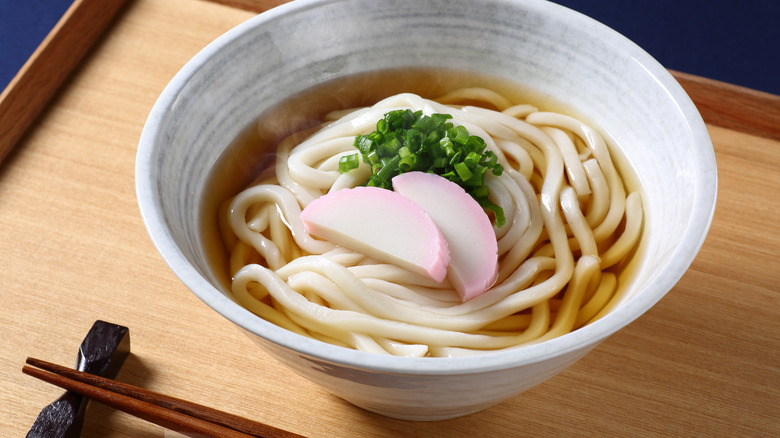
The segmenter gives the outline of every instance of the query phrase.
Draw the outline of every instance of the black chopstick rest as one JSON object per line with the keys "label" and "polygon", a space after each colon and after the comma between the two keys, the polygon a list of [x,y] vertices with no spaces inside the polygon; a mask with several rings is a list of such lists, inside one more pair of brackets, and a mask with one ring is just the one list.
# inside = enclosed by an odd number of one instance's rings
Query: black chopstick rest
{"label": "black chopstick rest", "polygon": [[[77,370],[112,379],[116,376],[130,352],[130,345],[129,328],[98,320],[93,325],[80,347],[76,363]],[[88,400],[79,395],[67,392],[43,409],[27,434],[27,438],[79,438]]]}

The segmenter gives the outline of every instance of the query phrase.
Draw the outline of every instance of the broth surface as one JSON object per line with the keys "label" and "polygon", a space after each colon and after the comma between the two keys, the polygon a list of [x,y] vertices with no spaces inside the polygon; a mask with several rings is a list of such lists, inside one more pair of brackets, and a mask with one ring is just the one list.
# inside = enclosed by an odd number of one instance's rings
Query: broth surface
{"label": "broth surface", "polygon": [[[209,178],[209,185],[202,204],[201,223],[205,251],[209,259],[212,278],[219,284],[226,295],[231,296],[228,254],[217,226],[217,212],[220,204],[242,190],[267,168],[273,164],[275,147],[283,139],[293,133],[320,126],[328,113],[338,110],[369,106],[389,96],[405,92],[413,93],[428,99],[433,99],[455,89],[471,87],[482,87],[491,89],[507,97],[514,104],[530,104],[542,111],[553,111],[571,115],[596,126],[589,117],[585,117],[553,99],[522,86],[519,82],[470,72],[431,70],[388,70],[346,77],[316,86],[290,98],[263,114],[236,138],[215,165]],[[632,190],[636,188],[637,182],[615,145],[605,133],[601,132],[609,144],[610,152],[627,189]],[[624,272],[620,273],[620,283],[625,286]]]}

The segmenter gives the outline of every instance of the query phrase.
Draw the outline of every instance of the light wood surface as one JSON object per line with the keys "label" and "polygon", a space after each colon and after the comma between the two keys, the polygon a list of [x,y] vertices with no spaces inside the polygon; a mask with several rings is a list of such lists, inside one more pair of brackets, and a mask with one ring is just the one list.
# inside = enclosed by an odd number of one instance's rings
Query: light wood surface
{"label": "light wood surface", "polygon": [[[4,436],[24,436],[40,410],[62,391],[23,374],[21,369],[28,355],[69,366],[75,363],[77,348],[96,318],[130,327],[132,352],[117,379],[220,409],[310,437],[441,436],[751,436],[780,436],[780,299],[780,141],[737,126],[709,125],[719,164],[719,197],[713,226],[698,258],[677,286],[653,310],[603,343],[571,368],[539,386],[483,412],[450,421],[418,423],[388,419],[353,407],[282,367],[231,325],[193,296],[168,269],[147,236],[137,208],[134,187],[134,164],[137,142],[150,108],[169,80],[186,61],[219,34],[254,15],[251,11],[199,0],[138,0],[131,2],[0,167],[0,303],[0,417]],[[90,404],[84,437],[161,437],[169,435],[159,427],[97,404]],[[776,100],[756,101],[743,92],[741,101],[764,106],[763,114],[777,113]],[[732,115],[742,111],[739,105],[719,109]],[[700,89],[695,101],[711,97]]]}

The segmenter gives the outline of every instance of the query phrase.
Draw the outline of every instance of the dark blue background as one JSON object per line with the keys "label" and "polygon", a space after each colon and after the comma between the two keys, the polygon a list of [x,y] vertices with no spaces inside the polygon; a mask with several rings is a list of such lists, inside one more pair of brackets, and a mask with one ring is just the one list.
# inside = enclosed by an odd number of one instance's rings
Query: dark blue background
{"label": "dark blue background", "polygon": [[780,0],[552,0],[557,3],[578,11],[607,25],[635,42],[667,68],[736,84],[780,95]]}
{"label": "dark blue background", "polygon": [[[583,13],[613,28],[638,44],[668,68],[715,79],[780,95],[780,0],[553,0],[558,3]],[[4,88],[71,3],[73,0],[0,0],[0,88]]]}
{"label": "dark blue background", "polygon": [[49,32],[71,4],[73,0],[0,0],[0,89],[4,89]]}

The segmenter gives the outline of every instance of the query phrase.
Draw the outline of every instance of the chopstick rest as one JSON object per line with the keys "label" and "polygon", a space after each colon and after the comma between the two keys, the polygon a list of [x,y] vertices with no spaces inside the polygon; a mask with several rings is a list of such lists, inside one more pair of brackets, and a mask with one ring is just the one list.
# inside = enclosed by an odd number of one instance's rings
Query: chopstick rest
{"label": "chopstick rest", "polygon": [[[130,351],[129,328],[98,320],[93,325],[81,344],[76,361],[76,370],[112,379],[116,376]],[[89,400],[78,394],[68,391],[41,411],[27,434],[27,438],[76,438],[80,436],[85,412]]]}
{"label": "chopstick rest", "polygon": [[188,436],[237,438],[254,437],[301,437],[299,435],[214,409],[119,382],[33,358],[27,358],[27,365],[22,368],[24,373],[74,392],[114,408]]}

